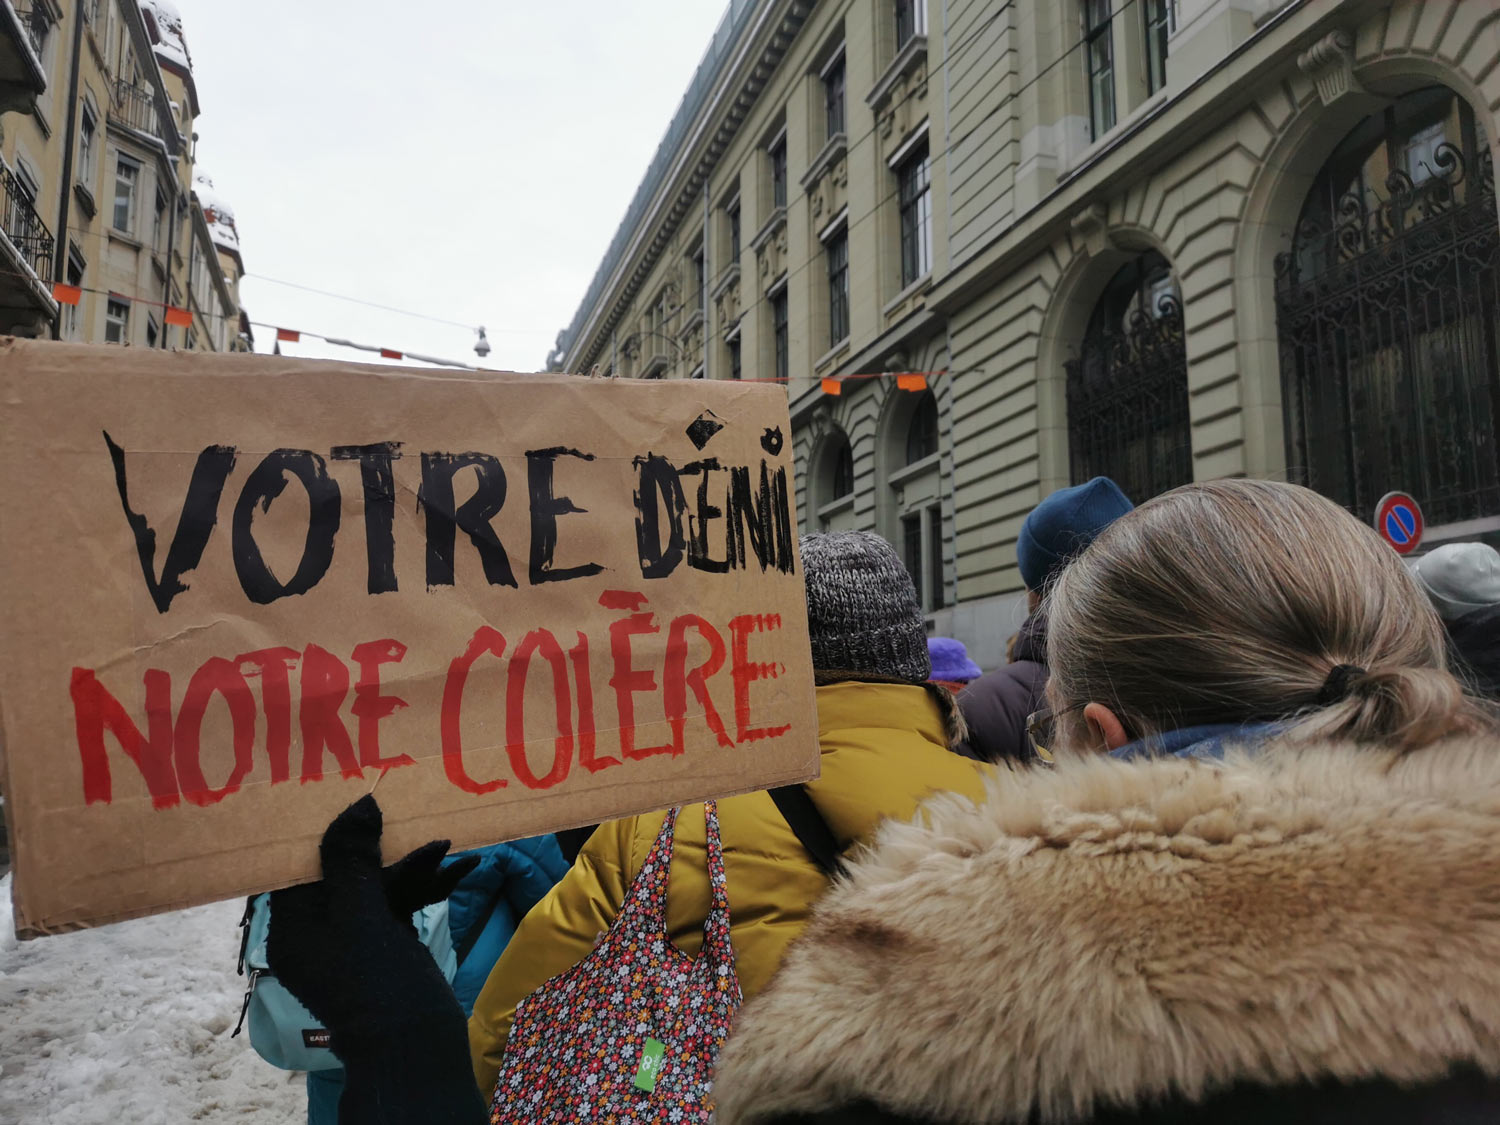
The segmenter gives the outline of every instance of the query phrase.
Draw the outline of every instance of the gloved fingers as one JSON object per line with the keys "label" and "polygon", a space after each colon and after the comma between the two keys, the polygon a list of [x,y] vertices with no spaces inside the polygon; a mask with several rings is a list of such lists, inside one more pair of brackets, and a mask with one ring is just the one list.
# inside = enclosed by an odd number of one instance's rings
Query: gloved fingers
{"label": "gloved fingers", "polygon": [[449,897],[461,881],[480,864],[480,856],[466,856],[455,860],[441,869],[436,876],[435,890],[440,892],[432,901],[436,902]]}
{"label": "gloved fingers", "polygon": [[461,879],[477,865],[479,857],[465,857],[445,867],[440,866],[451,843],[446,840],[439,840],[423,845],[387,868],[385,872],[386,893],[393,910],[400,917],[447,898]]}
{"label": "gloved fingers", "polygon": [[435,840],[422,845],[384,869],[383,876],[386,893],[393,910],[399,916],[404,917],[435,900],[429,897],[432,880],[450,846],[449,840]]}
{"label": "gloved fingers", "polygon": [[383,828],[383,815],[373,795],[366,795],[346,808],[330,823],[323,836],[320,850],[324,877],[328,878],[338,873],[379,870],[380,865],[380,839]]}

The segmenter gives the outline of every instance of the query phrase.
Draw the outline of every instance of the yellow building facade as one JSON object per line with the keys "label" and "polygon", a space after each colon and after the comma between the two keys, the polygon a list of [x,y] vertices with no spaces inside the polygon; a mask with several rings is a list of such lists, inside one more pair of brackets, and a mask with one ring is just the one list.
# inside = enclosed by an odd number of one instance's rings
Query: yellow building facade
{"label": "yellow building facade", "polygon": [[[0,236],[0,332],[94,343],[214,350],[243,346],[236,285],[242,269],[232,213],[227,226],[210,222],[194,191],[194,124],[200,108],[181,18],[167,0],[0,0]],[[231,263],[220,256],[226,230],[233,235]],[[171,309],[184,309],[191,323],[168,323]]]}
{"label": "yellow building facade", "polygon": [[[1024,610],[1014,544],[1023,517],[1049,491],[1103,472],[1140,500],[1187,481],[1246,474],[1304,481],[1369,519],[1384,492],[1405,487],[1426,506],[1430,539],[1500,536],[1500,221],[1493,181],[1500,108],[1500,7],[1491,0],[1131,0],[739,0],[731,5],[580,307],[548,360],[554,369],[635,377],[763,378],[784,381],[792,410],[802,528],[870,528],[887,536],[907,559],[934,631],[960,637],[987,667],[997,663]],[[929,372],[927,391],[900,390],[890,372]]]}

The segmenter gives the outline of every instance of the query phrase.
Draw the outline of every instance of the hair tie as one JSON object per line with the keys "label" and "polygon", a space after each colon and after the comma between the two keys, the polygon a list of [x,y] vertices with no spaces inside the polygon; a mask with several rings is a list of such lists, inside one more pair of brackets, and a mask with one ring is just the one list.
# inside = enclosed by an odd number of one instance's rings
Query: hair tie
{"label": "hair tie", "polygon": [[1351,664],[1338,664],[1332,669],[1315,698],[1315,703],[1320,706],[1327,706],[1341,701],[1349,695],[1353,679],[1367,674],[1365,668]]}

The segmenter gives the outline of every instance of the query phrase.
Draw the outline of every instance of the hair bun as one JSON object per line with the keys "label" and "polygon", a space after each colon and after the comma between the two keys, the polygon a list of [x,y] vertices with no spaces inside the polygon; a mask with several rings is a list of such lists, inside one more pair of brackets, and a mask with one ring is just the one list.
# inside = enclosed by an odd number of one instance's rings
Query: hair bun
{"label": "hair bun", "polygon": [[1459,681],[1446,669],[1427,667],[1399,667],[1362,670],[1360,675],[1347,674],[1347,692],[1341,700],[1328,706],[1333,727],[1320,733],[1389,745],[1401,749],[1413,749],[1466,728],[1472,710]]}

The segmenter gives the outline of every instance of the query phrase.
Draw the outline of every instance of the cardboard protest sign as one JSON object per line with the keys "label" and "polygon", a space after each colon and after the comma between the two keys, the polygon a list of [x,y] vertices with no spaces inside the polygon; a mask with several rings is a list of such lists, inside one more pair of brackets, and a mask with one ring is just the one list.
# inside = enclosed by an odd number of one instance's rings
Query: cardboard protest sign
{"label": "cardboard protest sign", "polygon": [[317,841],[331,816],[379,783],[388,858],[437,836],[461,848],[816,776],[817,738],[784,390],[770,386],[432,372],[257,356],[210,356],[0,340],[0,587],[4,592],[0,677],[7,811],[16,863],[15,910],[22,935],[52,933],[317,878]]}

